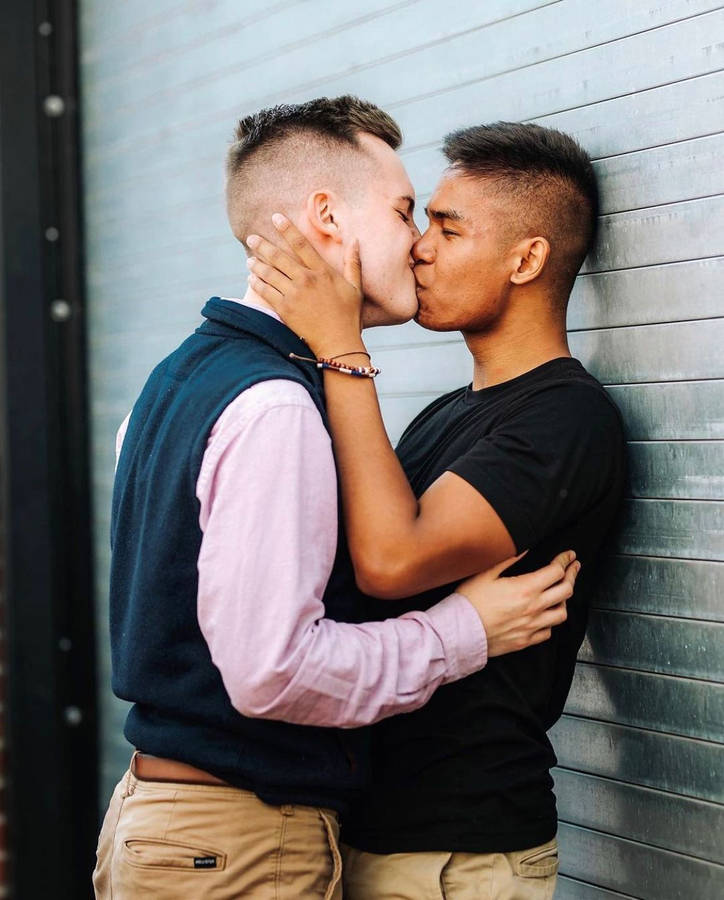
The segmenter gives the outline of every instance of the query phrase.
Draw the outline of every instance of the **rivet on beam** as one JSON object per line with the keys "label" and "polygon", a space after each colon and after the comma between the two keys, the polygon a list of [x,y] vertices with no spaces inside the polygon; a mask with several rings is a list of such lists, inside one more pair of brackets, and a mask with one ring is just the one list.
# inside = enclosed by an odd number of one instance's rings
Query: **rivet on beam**
{"label": "rivet on beam", "polygon": [[50,310],[51,316],[54,321],[59,322],[67,321],[72,316],[72,307],[65,299],[56,299],[51,303]]}
{"label": "rivet on beam", "polygon": [[48,95],[43,102],[43,109],[47,117],[56,118],[62,116],[65,111],[65,102],[62,97],[55,95]]}

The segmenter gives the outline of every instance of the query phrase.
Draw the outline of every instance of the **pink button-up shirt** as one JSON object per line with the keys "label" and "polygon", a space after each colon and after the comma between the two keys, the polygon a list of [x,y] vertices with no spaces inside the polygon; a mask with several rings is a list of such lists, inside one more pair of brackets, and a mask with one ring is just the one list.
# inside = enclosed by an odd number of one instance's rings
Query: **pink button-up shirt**
{"label": "pink button-up shirt", "polygon": [[[203,535],[198,564],[199,580],[197,610],[200,628],[234,707],[244,715],[321,726],[355,727],[422,706],[438,686],[473,673],[484,666],[488,658],[485,634],[478,614],[465,598],[454,593],[425,612],[413,612],[380,623],[344,624],[326,618],[322,598],[334,562],[337,540],[337,482],[330,437],[308,392],[296,382],[272,379],[245,390],[222,411],[210,434],[195,489],[200,505],[199,524]],[[119,429],[116,446],[119,453],[128,418]]]}

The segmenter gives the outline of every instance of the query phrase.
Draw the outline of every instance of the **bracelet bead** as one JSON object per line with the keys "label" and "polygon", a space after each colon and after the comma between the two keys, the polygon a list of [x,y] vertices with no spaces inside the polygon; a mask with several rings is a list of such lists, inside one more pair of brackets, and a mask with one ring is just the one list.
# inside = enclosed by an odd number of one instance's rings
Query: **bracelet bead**
{"label": "bracelet bead", "polygon": [[381,373],[380,369],[372,365],[368,366],[349,366],[336,361],[337,357],[328,357],[312,358],[300,356],[294,353],[290,353],[289,358],[295,359],[313,364],[319,369],[336,371],[342,374],[346,374],[357,377],[361,377],[374,378]]}
{"label": "bracelet bead", "polygon": [[380,374],[380,369],[371,365],[366,367],[358,366],[348,366],[342,363],[337,362],[334,358],[318,358],[317,362],[318,368],[331,370],[358,377],[364,377],[373,378]]}

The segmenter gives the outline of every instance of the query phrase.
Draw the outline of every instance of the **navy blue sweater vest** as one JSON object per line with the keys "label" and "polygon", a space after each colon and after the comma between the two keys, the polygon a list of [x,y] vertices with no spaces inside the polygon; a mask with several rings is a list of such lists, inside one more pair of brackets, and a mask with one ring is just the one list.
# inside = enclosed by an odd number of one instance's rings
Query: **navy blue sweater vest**
{"label": "navy blue sweater vest", "polygon": [[[344,809],[367,779],[364,732],[297,725],[242,716],[232,706],[197,623],[197,561],[202,537],[195,487],[209,433],[220,413],[239,393],[258,382],[283,377],[305,386],[326,422],[320,373],[311,365],[290,360],[289,353],[310,357],[310,349],[285,326],[268,315],[230,301],[212,298],[203,309],[206,322],[152,372],[133,409],[117,469],[112,503],[110,619],[114,693],[133,704],[126,721],[125,734],[130,743],[145,752],[190,763],[240,787],[252,790],[263,800],[273,804],[296,803]],[[340,621],[360,621],[362,602],[356,587],[340,518],[337,557],[324,600],[327,617]]]}

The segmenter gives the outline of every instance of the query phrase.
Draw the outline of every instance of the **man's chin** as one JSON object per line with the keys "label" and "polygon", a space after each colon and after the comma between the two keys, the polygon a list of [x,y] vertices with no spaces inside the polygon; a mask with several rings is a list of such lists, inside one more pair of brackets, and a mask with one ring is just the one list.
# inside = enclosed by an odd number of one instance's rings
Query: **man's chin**
{"label": "man's chin", "polygon": [[414,317],[415,322],[422,327],[428,330],[436,331],[440,332],[455,331],[459,330],[459,326],[436,320],[431,311],[423,306],[420,306]]}
{"label": "man's chin", "polygon": [[409,304],[400,304],[395,307],[382,306],[372,301],[365,301],[362,317],[363,329],[403,324],[416,318],[418,310],[417,303]]}

